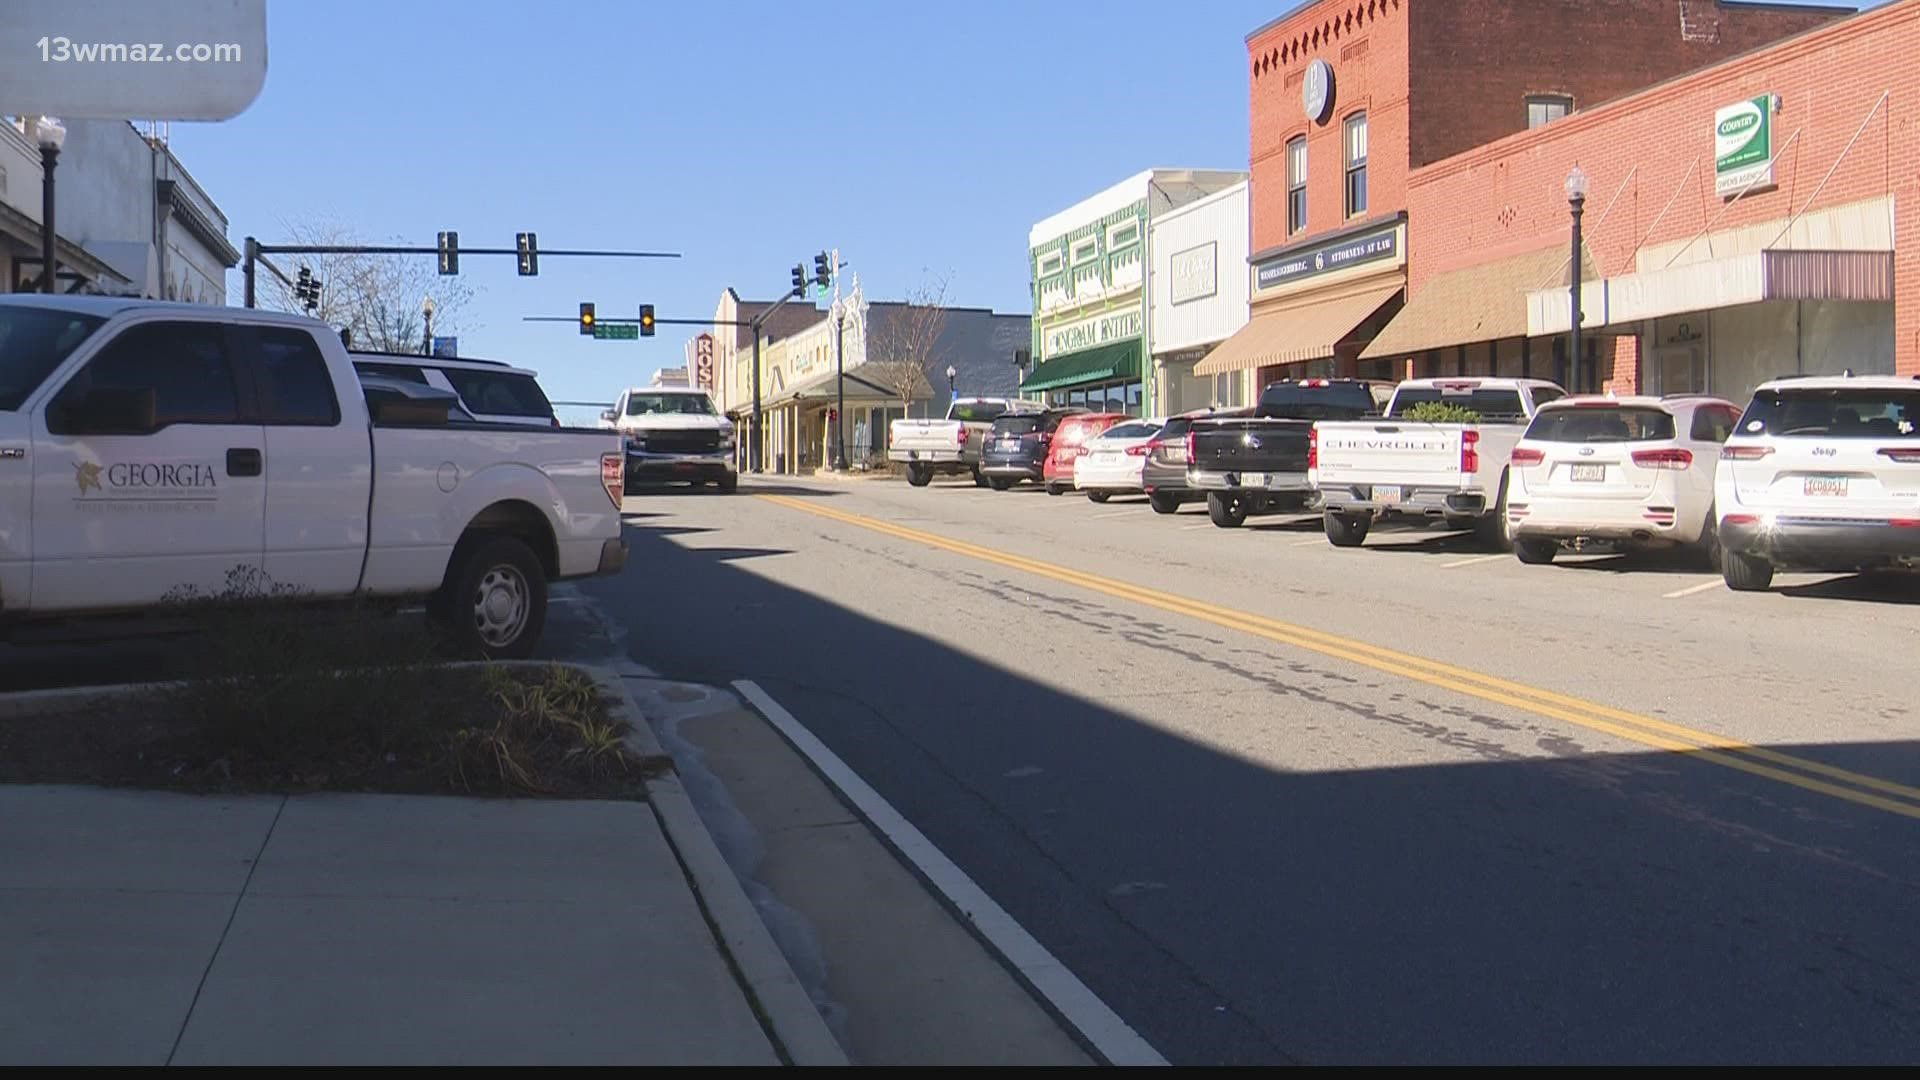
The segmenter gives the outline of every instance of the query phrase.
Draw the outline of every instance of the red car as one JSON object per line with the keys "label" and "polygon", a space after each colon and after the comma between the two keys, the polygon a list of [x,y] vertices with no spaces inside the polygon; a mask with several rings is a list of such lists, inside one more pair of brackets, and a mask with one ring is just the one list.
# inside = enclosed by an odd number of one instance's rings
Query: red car
{"label": "red car", "polygon": [[1120,423],[1134,418],[1122,413],[1088,413],[1069,416],[1063,420],[1054,435],[1043,468],[1043,483],[1048,494],[1056,496],[1073,489],[1075,463],[1083,451],[1084,443]]}

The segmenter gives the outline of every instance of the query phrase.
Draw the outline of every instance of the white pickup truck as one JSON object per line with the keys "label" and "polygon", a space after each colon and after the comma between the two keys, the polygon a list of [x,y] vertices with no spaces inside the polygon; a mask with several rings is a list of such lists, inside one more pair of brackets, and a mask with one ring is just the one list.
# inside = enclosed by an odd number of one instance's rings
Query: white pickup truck
{"label": "white pickup truck", "polygon": [[5,625],[152,610],[178,588],[216,596],[236,569],[318,600],[363,595],[423,598],[468,650],[495,657],[526,657],[541,637],[550,580],[619,572],[627,556],[620,523],[623,453],[614,432],[453,420],[467,415],[453,393],[393,380],[361,379],[340,340],[325,324],[289,314],[141,300],[27,295],[0,296],[0,618]]}
{"label": "white pickup truck", "polygon": [[[1494,546],[1506,547],[1505,508],[1509,459],[1539,405],[1566,395],[1560,387],[1545,380],[1463,377],[1414,379],[1399,384],[1380,419],[1316,422],[1309,454],[1309,481],[1322,505],[1325,534],[1334,546],[1360,546],[1376,518],[1400,515],[1442,518],[1456,528],[1472,528]],[[1476,413],[1477,422],[1455,423],[1408,420],[1404,414],[1422,404],[1456,405]]]}
{"label": "white pickup truck", "polygon": [[1041,413],[1045,408],[1039,403],[1022,399],[962,397],[953,400],[944,419],[895,419],[889,427],[888,460],[906,463],[908,483],[919,488],[928,485],[934,475],[971,473],[977,486],[986,487],[990,483],[980,469],[985,442],[995,420],[1010,413]]}
{"label": "white pickup truck", "polygon": [[734,424],[719,412],[706,389],[684,387],[634,387],[621,394],[614,406],[601,414],[602,422],[616,428],[626,443],[626,483],[629,491],[649,482],[687,482],[696,488],[712,482],[721,493],[733,493],[739,480],[734,465]]}

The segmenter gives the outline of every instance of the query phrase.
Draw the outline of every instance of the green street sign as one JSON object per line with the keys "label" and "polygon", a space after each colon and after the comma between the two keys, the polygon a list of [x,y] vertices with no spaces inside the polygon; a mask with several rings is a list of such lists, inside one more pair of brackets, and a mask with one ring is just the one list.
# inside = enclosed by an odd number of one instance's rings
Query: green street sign
{"label": "green street sign", "polygon": [[593,337],[597,340],[638,340],[640,327],[636,324],[619,324],[596,322],[593,327]]}

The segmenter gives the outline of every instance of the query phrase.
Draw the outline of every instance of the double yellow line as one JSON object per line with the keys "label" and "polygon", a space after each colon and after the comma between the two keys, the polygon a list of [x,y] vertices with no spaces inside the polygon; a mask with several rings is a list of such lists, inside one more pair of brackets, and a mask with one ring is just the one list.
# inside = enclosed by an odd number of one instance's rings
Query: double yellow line
{"label": "double yellow line", "polygon": [[1360,641],[984,547],[785,496],[761,495],[761,499],[791,509],[933,548],[1031,574],[1294,647],[1663,750],[1685,754],[1732,769],[1909,818],[1920,819],[1920,789],[1681,725]]}

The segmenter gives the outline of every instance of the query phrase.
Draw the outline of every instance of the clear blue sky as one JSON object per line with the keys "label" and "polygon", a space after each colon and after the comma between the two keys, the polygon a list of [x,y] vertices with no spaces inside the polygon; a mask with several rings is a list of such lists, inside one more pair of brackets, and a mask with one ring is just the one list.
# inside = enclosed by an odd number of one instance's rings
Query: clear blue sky
{"label": "clear blue sky", "polygon": [[569,324],[523,324],[523,315],[568,314],[588,299],[606,316],[653,302],[660,317],[708,317],[726,285],[753,299],[783,292],[791,265],[836,244],[874,298],[894,298],[933,275],[948,277],[951,303],[1027,310],[1026,232],[1033,222],[1147,166],[1244,168],[1248,151],[1245,34],[1297,4],[1295,0],[1212,0],[1172,5],[1144,0],[984,0],[958,5],[859,0],[838,3],[458,2],[275,1],[268,6],[269,70],[264,91],[247,113],[225,124],[174,124],[174,148],[229,216],[231,238],[281,239],[283,222],[319,217],[349,223],[368,239],[431,243],[438,229],[458,229],[463,245],[511,247],[516,231],[535,230],[543,246],[679,250],[681,260],[639,262],[544,259],[538,278],[518,278],[510,258],[462,260],[463,274],[480,292],[458,331],[463,352],[535,366],[556,399],[610,400],[620,387],[680,363],[691,328],[668,327],[641,343],[584,340]]}
{"label": "clear blue sky", "polygon": [[896,297],[933,274],[950,276],[949,301],[1016,312],[1028,309],[1025,243],[1031,223],[1147,166],[1244,168],[1248,151],[1244,35],[1291,4],[1291,0],[1210,0],[1173,9],[1145,2],[915,4],[874,0],[829,4],[271,2],[265,90],[246,113],[224,124],[174,124],[174,148],[229,216],[231,238],[279,239],[282,221],[321,216],[351,223],[369,238],[431,243],[438,229],[457,228],[465,245],[511,246],[516,231],[533,229],[543,245],[683,251],[678,261],[543,260],[538,278],[518,278],[511,258],[462,260],[462,273],[481,291],[460,332],[462,352],[536,366],[553,397],[600,400],[681,360],[691,328],[667,327],[641,343],[583,340],[570,325],[521,323],[522,315],[571,313],[582,299],[613,315],[652,301],[660,317],[707,317],[728,284],[751,299],[783,292],[791,265],[836,244],[874,298]]}

